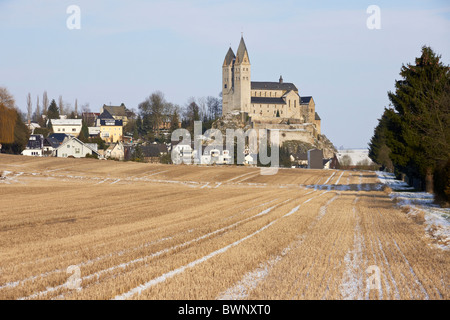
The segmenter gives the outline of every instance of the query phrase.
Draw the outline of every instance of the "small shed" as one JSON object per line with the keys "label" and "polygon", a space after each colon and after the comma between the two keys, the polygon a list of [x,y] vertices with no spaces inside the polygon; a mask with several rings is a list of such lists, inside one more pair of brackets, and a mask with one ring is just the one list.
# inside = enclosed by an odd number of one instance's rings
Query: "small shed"
{"label": "small shed", "polygon": [[308,168],[311,169],[323,169],[323,150],[315,149],[310,149],[312,150],[308,150]]}

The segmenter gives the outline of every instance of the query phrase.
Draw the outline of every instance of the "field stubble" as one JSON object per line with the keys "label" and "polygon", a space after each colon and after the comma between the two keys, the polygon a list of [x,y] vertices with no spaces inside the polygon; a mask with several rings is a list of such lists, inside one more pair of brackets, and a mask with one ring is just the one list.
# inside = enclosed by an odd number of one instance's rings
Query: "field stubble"
{"label": "field stubble", "polygon": [[[428,299],[449,299],[448,276],[449,252],[433,246],[423,233],[423,226],[415,223],[394,205],[372,172],[280,169],[275,176],[260,175],[258,168],[170,166],[98,161],[89,159],[43,159],[0,155],[0,171],[5,172],[0,184],[0,299]],[[75,275],[67,272],[70,265],[79,270],[78,287],[70,287],[68,280]],[[375,276],[376,287],[370,285]]]}

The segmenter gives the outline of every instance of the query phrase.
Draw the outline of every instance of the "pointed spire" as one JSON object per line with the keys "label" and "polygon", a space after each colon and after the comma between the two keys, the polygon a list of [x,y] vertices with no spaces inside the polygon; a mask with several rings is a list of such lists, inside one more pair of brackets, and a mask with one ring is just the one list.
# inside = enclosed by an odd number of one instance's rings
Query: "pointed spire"
{"label": "pointed spire", "polygon": [[224,60],[224,62],[223,66],[229,66],[233,61],[236,57],[230,45],[230,47],[228,51]]}
{"label": "pointed spire", "polygon": [[245,56],[247,56],[248,62],[249,64],[250,62],[248,53],[243,37],[243,35],[241,35],[241,38],[237,53],[236,57],[236,61],[239,65],[240,64],[243,62]]}

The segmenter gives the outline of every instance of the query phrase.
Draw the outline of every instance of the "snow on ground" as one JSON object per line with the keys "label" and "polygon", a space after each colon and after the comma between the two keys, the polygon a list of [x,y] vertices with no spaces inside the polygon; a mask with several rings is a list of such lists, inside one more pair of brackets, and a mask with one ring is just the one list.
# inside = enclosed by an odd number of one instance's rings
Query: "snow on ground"
{"label": "snow on ground", "polygon": [[393,190],[390,194],[391,199],[396,201],[397,205],[400,207],[408,209],[408,216],[417,217],[423,214],[425,229],[428,235],[437,242],[437,246],[444,250],[450,250],[450,208],[442,208],[435,204],[434,203],[434,195],[426,192],[410,191],[414,189],[402,181],[396,180],[394,174],[378,171],[376,172],[380,182],[388,186]]}

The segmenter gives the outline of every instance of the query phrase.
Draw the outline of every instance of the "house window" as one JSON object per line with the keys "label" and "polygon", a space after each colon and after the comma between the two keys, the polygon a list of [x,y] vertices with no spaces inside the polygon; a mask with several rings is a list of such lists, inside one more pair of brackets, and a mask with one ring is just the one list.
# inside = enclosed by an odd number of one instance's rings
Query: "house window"
{"label": "house window", "polygon": [[75,132],[77,130],[74,128],[72,128],[72,132]]}
{"label": "house window", "polygon": [[80,148],[75,148],[75,154],[80,154]]}
{"label": "house window", "polygon": [[70,148],[70,145],[67,145],[67,148]]}

